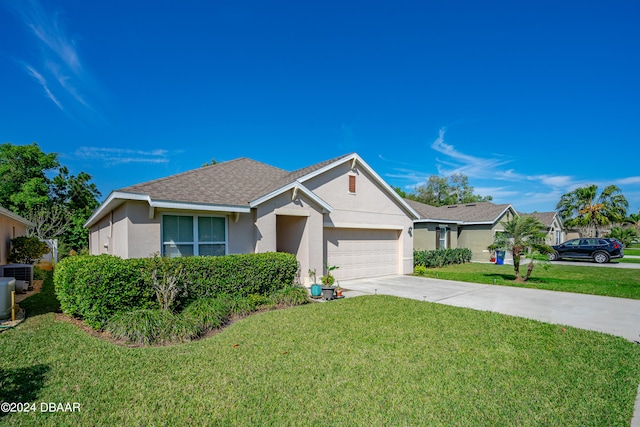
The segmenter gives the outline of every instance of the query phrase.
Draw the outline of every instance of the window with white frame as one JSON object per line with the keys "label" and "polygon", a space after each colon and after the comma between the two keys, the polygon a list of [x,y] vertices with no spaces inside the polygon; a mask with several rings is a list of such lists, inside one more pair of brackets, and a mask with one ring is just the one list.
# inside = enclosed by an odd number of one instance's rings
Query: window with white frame
{"label": "window with white frame", "polygon": [[168,257],[189,256],[214,256],[225,255],[227,251],[226,217],[204,216],[170,215],[163,215],[162,222],[163,255]]}
{"label": "window with white frame", "polygon": [[439,246],[438,244],[439,249],[447,249],[447,232],[448,230],[446,226],[440,226],[439,229],[440,229],[439,236]]}

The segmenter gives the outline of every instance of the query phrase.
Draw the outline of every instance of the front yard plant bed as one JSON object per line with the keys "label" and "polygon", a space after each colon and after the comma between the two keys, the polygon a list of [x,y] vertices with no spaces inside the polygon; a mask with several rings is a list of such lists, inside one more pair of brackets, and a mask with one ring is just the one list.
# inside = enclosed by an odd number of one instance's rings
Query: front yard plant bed
{"label": "front yard plant bed", "polygon": [[[0,401],[80,403],[81,410],[73,413],[0,413],[0,424],[21,426],[154,425],[312,425],[319,426],[390,425],[629,426],[640,377],[640,346],[618,337],[492,313],[379,295],[344,299],[328,304],[312,304],[252,315],[203,340],[174,346],[126,348],[89,335],[71,322],[57,320],[54,312],[30,317],[18,327],[0,335]],[[321,368],[324,362],[331,362],[331,369]]]}
{"label": "front yard plant bed", "polygon": [[537,266],[531,278],[523,283],[515,283],[515,277],[512,265],[500,265],[481,263],[469,263],[422,270],[421,276],[449,280],[478,283],[492,284],[588,294],[635,299],[640,299],[640,269],[614,269],[606,267],[598,267],[574,265],[555,265]]}

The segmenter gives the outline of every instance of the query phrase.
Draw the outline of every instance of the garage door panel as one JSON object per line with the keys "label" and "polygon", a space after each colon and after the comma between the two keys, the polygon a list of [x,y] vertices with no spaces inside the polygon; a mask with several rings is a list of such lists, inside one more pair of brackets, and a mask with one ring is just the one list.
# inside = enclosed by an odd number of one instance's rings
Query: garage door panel
{"label": "garage door panel", "polygon": [[341,268],[332,271],[337,280],[380,276],[398,273],[399,232],[394,230],[338,229],[327,228],[325,232],[326,250],[326,260],[329,265],[336,265]]}

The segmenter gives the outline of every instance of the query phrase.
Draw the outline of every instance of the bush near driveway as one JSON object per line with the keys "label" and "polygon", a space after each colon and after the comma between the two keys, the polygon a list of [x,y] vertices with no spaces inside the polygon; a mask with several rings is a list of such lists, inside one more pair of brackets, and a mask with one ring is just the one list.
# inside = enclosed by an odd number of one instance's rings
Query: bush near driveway
{"label": "bush near driveway", "polygon": [[178,264],[182,266],[183,276],[181,290],[176,299],[175,308],[180,309],[200,298],[207,298],[222,295],[227,296],[270,295],[293,284],[298,267],[295,255],[281,253],[262,253],[232,255],[217,257],[191,257],[167,259],[160,263],[153,259],[124,259],[108,255],[73,257],[66,258],[57,265],[54,278],[56,291],[63,313],[84,319],[94,329],[103,328],[110,317],[119,312],[146,309],[157,308],[158,304],[152,284],[152,272],[155,267],[174,269]]}
{"label": "bush near driveway", "polygon": [[428,268],[442,267],[446,265],[467,263],[471,261],[472,253],[470,249],[466,248],[457,248],[453,249],[440,249],[427,251],[425,250],[422,251],[414,250],[414,266],[420,266]]}

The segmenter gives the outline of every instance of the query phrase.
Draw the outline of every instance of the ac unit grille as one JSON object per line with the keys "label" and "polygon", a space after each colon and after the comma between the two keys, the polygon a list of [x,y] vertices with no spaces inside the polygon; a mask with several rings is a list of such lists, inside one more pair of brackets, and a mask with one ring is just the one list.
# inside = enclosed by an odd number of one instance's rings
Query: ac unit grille
{"label": "ac unit grille", "polygon": [[33,265],[24,265],[16,266],[6,265],[0,267],[2,270],[2,277],[12,277],[17,280],[28,281],[30,285],[33,285]]}

